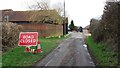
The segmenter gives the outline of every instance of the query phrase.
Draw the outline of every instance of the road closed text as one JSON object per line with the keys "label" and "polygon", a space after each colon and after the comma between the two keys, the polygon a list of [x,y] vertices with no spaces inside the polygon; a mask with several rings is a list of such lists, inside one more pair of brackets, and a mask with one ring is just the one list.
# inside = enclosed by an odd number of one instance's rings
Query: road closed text
{"label": "road closed text", "polygon": [[35,43],[36,41],[36,40],[33,35],[25,35],[27,36],[23,36],[23,37],[20,41],[20,43]]}

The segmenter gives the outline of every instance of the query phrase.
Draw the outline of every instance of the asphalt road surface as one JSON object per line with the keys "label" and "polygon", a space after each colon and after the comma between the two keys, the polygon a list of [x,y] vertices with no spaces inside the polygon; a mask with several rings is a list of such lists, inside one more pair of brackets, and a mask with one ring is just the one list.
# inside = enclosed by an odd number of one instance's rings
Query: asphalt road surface
{"label": "asphalt road surface", "polygon": [[95,65],[92,60],[87,49],[87,45],[84,44],[84,35],[82,33],[72,32],[70,33],[71,37],[65,40],[60,44],[59,44],[57,48],[53,50],[54,51],[49,54],[42,60],[35,64],[35,66],[95,66]]}

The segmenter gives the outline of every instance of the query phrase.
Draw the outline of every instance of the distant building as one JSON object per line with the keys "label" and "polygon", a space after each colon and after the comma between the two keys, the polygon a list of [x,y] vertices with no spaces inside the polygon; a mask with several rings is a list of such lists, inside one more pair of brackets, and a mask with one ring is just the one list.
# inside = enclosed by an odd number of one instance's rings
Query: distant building
{"label": "distant building", "polygon": [[90,25],[86,25],[88,26],[84,27],[85,30],[88,30],[89,34],[90,32]]}
{"label": "distant building", "polygon": [[88,25],[83,28],[89,30],[90,25]]}

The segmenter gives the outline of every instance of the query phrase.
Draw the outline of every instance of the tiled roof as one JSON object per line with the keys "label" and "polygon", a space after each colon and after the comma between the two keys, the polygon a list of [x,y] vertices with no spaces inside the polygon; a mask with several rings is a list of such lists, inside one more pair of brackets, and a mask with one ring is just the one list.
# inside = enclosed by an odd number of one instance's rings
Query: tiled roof
{"label": "tiled roof", "polygon": [[[40,11],[2,11],[2,13],[0,13],[0,15],[1,15],[0,17],[0,20],[2,20],[2,17],[4,17],[4,16],[9,16],[9,21],[33,21],[33,20],[41,20],[43,17],[46,17],[46,16],[51,16],[51,18],[55,19],[56,18],[57,19],[58,17],[60,17],[59,15],[56,15],[56,14],[59,14],[55,11],[54,10],[40,10]],[[1,17],[1,16],[3,16]],[[1,14],[2,14],[2,15]],[[57,17],[56,16],[57,16]]]}
{"label": "tiled roof", "polygon": [[19,11],[16,11],[8,13],[11,14],[7,16],[9,16],[9,20],[12,21],[29,21],[30,14],[26,13],[28,12],[25,12],[21,11],[23,12]]}

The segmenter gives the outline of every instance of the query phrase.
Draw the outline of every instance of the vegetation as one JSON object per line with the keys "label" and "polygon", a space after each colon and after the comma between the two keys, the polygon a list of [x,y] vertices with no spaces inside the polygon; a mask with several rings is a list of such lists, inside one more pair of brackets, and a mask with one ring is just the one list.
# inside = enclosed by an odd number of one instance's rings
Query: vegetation
{"label": "vegetation", "polygon": [[[118,64],[120,64],[120,52],[118,48],[118,45],[120,41],[119,38],[120,37],[119,34],[119,27],[118,27],[120,24],[120,18],[119,20],[120,15],[118,14],[120,14],[118,9],[120,8],[120,1],[115,1],[117,2],[106,2],[106,5],[105,5],[103,14],[101,18],[102,19],[96,20],[98,19],[94,19],[92,18],[90,22],[90,31],[92,35],[92,37],[95,43],[98,43],[98,46],[97,44],[92,44],[92,42],[90,43],[89,41],[89,44],[94,53],[97,52],[99,54],[100,53],[95,50],[99,49],[98,50],[100,49],[105,50],[100,52],[104,54],[103,55],[106,54],[106,60],[105,58],[104,61],[101,60],[104,58],[103,56],[103,58],[98,56],[97,55],[97,54],[95,54],[97,59],[100,60],[101,65],[102,63],[103,65],[105,61],[107,63],[104,65],[110,65],[112,62],[112,65],[116,65],[116,62],[119,61]],[[115,61],[112,59],[112,58],[119,59]],[[111,59],[111,61],[107,60],[106,61],[107,57],[109,59]],[[107,54],[106,51],[109,50],[110,50],[110,54],[109,51]],[[105,43],[103,44],[99,44],[100,43]],[[98,47],[99,48],[94,48],[94,47]],[[111,56],[107,56],[108,54]],[[102,54],[100,55],[102,56]]]}
{"label": "vegetation", "polygon": [[49,53],[56,47],[57,47],[57,43],[64,39],[68,37],[67,35],[67,37],[65,36],[66,37],[62,36],[61,38],[57,37],[47,38],[39,38],[39,39],[41,43],[41,50],[44,52],[36,54],[29,53],[23,52],[25,51],[25,47],[20,47],[18,46],[4,53],[3,52],[2,61],[2,65],[5,66],[31,66],[32,65],[39,60],[41,60],[43,58]]}
{"label": "vegetation", "polygon": [[98,43],[102,43],[106,44],[102,47],[106,47],[105,50],[107,49],[107,48],[111,50],[111,51],[116,53],[117,54],[113,56],[117,59],[118,59],[120,58],[119,56],[120,54],[118,46],[119,41],[120,43],[119,37],[120,37],[118,33],[119,33],[119,27],[118,27],[120,23],[120,21],[119,16],[120,18],[119,14],[119,10],[118,10],[120,6],[120,4],[119,6],[120,2],[116,1],[117,2],[106,2],[106,5],[105,5],[103,14],[100,20],[95,19],[91,19],[90,24],[90,31],[95,42]]}
{"label": "vegetation", "polygon": [[93,38],[90,36],[89,36],[86,41],[86,42],[88,45],[92,53],[95,57],[98,63],[99,63],[98,66],[117,66],[118,64],[116,56],[115,58],[116,53],[110,49],[105,46],[105,44],[99,43],[94,42]]}
{"label": "vegetation", "polygon": [[[34,13],[31,13],[31,11],[27,12],[29,13],[33,14],[32,15],[30,18],[30,21],[31,19],[33,23],[44,23],[57,24],[63,24],[63,6],[59,1],[59,4],[54,4],[53,6],[49,4],[52,2],[49,0],[38,0],[40,1],[35,1],[35,3],[30,5],[31,6],[27,6],[30,8],[28,9],[31,9],[32,11],[33,9]],[[37,10],[35,11],[34,11],[34,10]],[[41,17],[42,15],[42,19]]]}
{"label": "vegetation", "polygon": [[[62,24],[63,23],[62,19],[63,20],[61,16],[60,16],[56,10],[33,10],[26,12],[30,15],[29,20],[33,23],[43,23],[56,24]],[[42,16],[42,17],[41,18],[41,16]]]}
{"label": "vegetation", "polygon": [[72,32],[75,28],[74,22],[75,21],[71,20],[71,25],[70,23],[69,27]]}
{"label": "vegetation", "polygon": [[2,67],[2,55],[0,53],[0,68]]}
{"label": "vegetation", "polygon": [[2,51],[4,52],[16,46],[19,38],[19,32],[21,32],[22,28],[23,27],[19,25],[19,26],[16,24],[8,22],[9,23],[5,22],[5,24],[3,21],[2,26]]}
{"label": "vegetation", "polygon": [[[0,33],[1,31],[0,36],[0,44],[2,44],[2,23],[0,23]],[[2,51],[2,45],[0,45],[0,51]]]}

